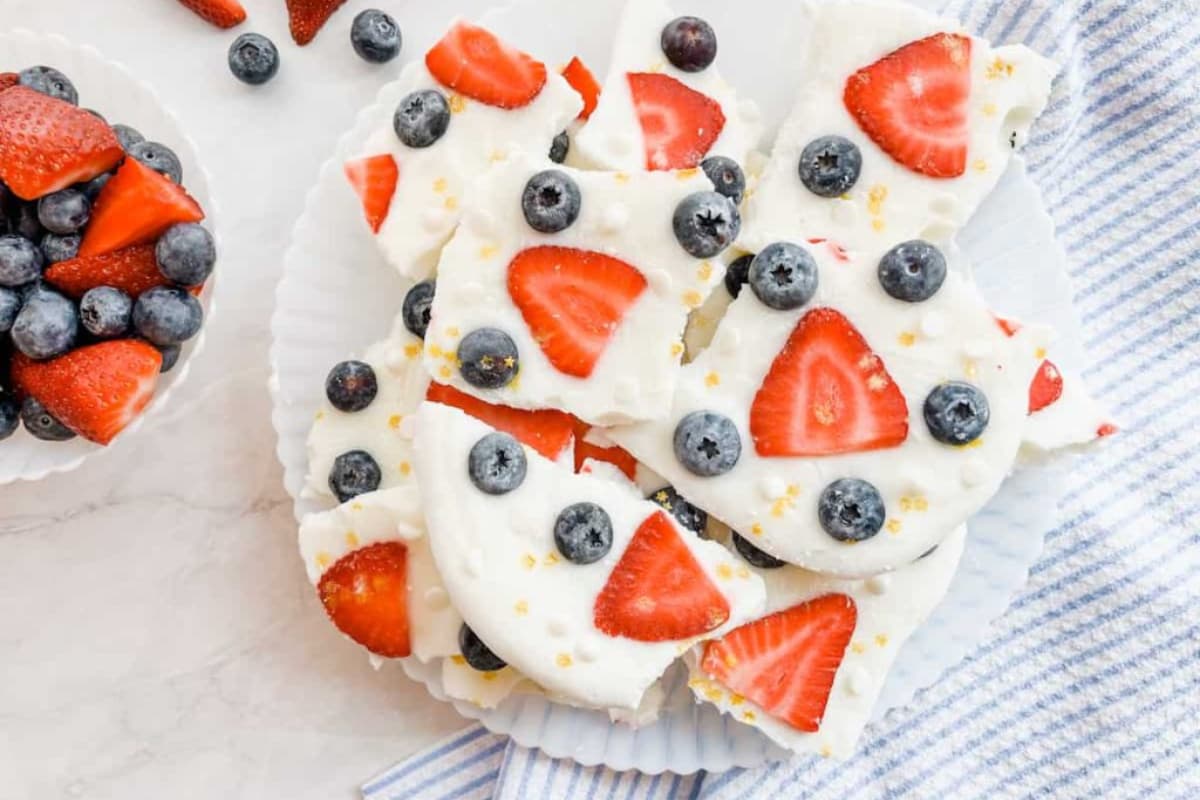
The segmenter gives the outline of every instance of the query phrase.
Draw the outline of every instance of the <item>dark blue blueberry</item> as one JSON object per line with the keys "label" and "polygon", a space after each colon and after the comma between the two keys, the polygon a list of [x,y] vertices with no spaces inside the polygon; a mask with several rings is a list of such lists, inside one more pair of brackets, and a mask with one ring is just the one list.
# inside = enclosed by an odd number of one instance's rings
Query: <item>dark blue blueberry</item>
{"label": "dark blue blueberry", "polygon": [[329,474],[328,484],[338,501],[344,503],[357,496],[371,492],[379,488],[382,478],[380,467],[370,454],[361,450],[354,450],[339,455],[335,460]]}
{"label": "dark blue blueberry", "polygon": [[524,481],[527,469],[527,459],[522,445],[512,436],[506,433],[494,432],[483,437],[471,448],[468,459],[468,474],[473,484],[482,491],[490,495],[499,495],[506,494],[518,488]]}
{"label": "dark blue blueberry", "polygon": [[783,567],[786,563],[757,548],[749,540],[734,531],[733,536],[733,542],[737,551],[743,559],[753,566],[762,569],[775,569]]}
{"label": "dark blue blueberry", "polygon": [[72,259],[77,256],[81,241],[81,234],[58,235],[50,233],[43,236],[40,247],[46,264],[52,264]]}
{"label": "dark blue blueberry", "polygon": [[733,159],[722,156],[713,156],[705,159],[700,166],[713,184],[716,191],[728,198],[736,205],[741,205],[746,186],[745,176],[742,169]]}
{"label": "dark blue blueberry", "polygon": [[884,502],[878,491],[872,484],[858,479],[848,478],[835,481],[825,488],[818,501],[818,516],[821,526],[831,537],[844,542],[860,542],[874,537],[883,526],[886,514]]}
{"label": "dark blue blueberry", "polygon": [[166,373],[172,370],[176,366],[181,354],[182,346],[178,344],[172,345],[154,345],[159,351],[162,356],[162,363],[160,369],[160,373]]}
{"label": "dark blue blueberry", "polygon": [[131,146],[128,151],[129,155],[144,165],[165,176],[173,182],[178,184],[182,182],[182,165],[176,153],[165,145],[152,141],[142,141]]}
{"label": "dark blue blueberry", "polygon": [[809,302],[815,294],[819,283],[817,263],[813,257],[805,248],[791,242],[778,242],[767,246],[753,260],[749,274],[749,284],[760,301],[771,308],[784,311],[798,308]]}
{"label": "dark blue blueberry", "polygon": [[749,281],[749,271],[755,257],[754,254],[746,254],[733,261],[727,269],[724,279],[725,286],[729,294],[736,299],[740,294],[742,287]]}
{"label": "dark blue blueberry", "polygon": [[385,63],[395,58],[401,50],[402,40],[401,32],[394,18],[379,9],[368,9],[359,13],[352,23],[350,36],[352,45],[356,53],[366,61],[374,63]]}
{"label": "dark blue blueberry", "polygon": [[10,227],[11,233],[21,236],[33,242],[39,242],[44,232],[38,219],[37,202],[33,202],[22,202],[16,206],[10,218]]}
{"label": "dark blue blueberry", "polygon": [[611,550],[613,539],[613,528],[611,519],[607,512],[598,505],[588,502],[580,502],[567,507],[557,517],[554,528],[555,543],[559,551],[567,560],[580,565],[590,564],[600,560]]}
{"label": "dark blue blueberry", "polygon": [[878,266],[878,278],[885,292],[895,299],[907,302],[921,302],[933,297],[943,285],[947,271],[946,259],[938,248],[924,240],[912,240],[895,246],[883,256]]}
{"label": "dark blue blueberry", "polygon": [[676,238],[685,251],[696,258],[713,258],[730,246],[740,233],[741,221],[740,213],[735,205],[725,196],[714,191],[695,193],[685,198],[676,208],[673,219],[673,227]]}
{"label": "dark blue blueberry", "polygon": [[941,384],[932,390],[924,402],[924,418],[930,434],[938,441],[945,444],[960,446],[973,442],[983,434],[990,420],[990,408],[986,397],[979,388],[964,382],[952,381]]}
{"label": "dark blue blueberry", "polygon": [[19,82],[22,86],[64,101],[74,105],[78,105],[78,93],[72,82],[61,72],[51,67],[45,66],[34,66],[19,72]]}
{"label": "dark blue blueberry", "polygon": [[708,520],[708,514],[682,497],[674,487],[668,486],[651,493],[649,499],[667,511],[686,529],[704,537]]}
{"label": "dark blue blueberry", "polygon": [[123,149],[127,151],[134,145],[139,143],[145,141],[145,137],[137,130],[130,126],[122,124],[114,124],[112,129]]}
{"label": "dark blue blueberry", "polygon": [[465,623],[460,630],[458,639],[460,651],[467,664],[477,671],[486,672],[495,672],[507,666],[506,662],[493,653]]}
{"label": "dark blue blueberry", "polygon": [[23,298],[20,292],[12,288],[0,287],[0,333],[6,333],[10,331],[20,310],[23,303]]}
{"label": "dark blue blueberry", "polygon": [[200,330],[203,320],[203,310],[198,300],[185,290],[174,287],[154,287],[142,293],[134,304],[132,319],[134,327],[140,336],[157,345],[177,344],[192,338]]}
{"label": "dark blue blueberry", "polygon": [[115,173],[110,172],[99,175],[87,182],[78,186],[85,196],[90,202],[94,203],[105,186]]}
{"label": "dark blue blueberry", "polygon": [[431,308],[434,300],[436,289],[436,282],[432,280],[427,280],[414,285],[405,296],[402,307],[402,319],[406,329],[418,337],[424,339],[431,319]]}
{"label": "dark blue blueberry", "polygon": [[20,405],[10,393],[0,394],[0,441],[9,438],[16,430],[20,421]]}
{"label": "dark blue blueberry", "polygon": [[378,389],[377,377],[373,368],[366,362],[351,360],[336,364],[328,374],[325,385],[326,396],[331,404],[338,410],[349,413],[359,412],[369,407],[376,397]]}
{"label": "dark blue blueberry", "polygon": [[37,206],[38,218],[41,226],[51,233],[62,235],[74,234],[86,225],[90,217],[91,205],[84,193],[76,189],[65,189],[45,196],[40,199]]}
{"label": "dark blue blueberry", "polygon": [[15,287],[24,285],[41,277],[44,260],[41,251],[32,241],[22,236],[9,234],[11,235],[0,236],[0,286]]}
{"label": "dark blue blueberry", "polygon": [[518,348],[512,338],[502,331],[492,328],[482,328],[470,332],[463,338],[457,350],[457,358],[463,378],[471,385],[483,389],[496,389],[508,385],[516,376],[520,365]]}
{"label": "dark blue blueberry", "polygon": [[79,313],[81,324],[87,332],[98,338],[114,338],[127,332],[129,328],[133,302],[127,294],[119,289],[107,285],[88,290],[80,300]]}
{"label": "dark blue blueberry", "polygon": [[35,438],[46,441],[65,441],[75,438],[76,434],[46,410],[44,406],[36,399],[31,396],[25,398],[20,410],[20,416],[25,427]]}
{"label": "dark blue blueberry", "polygon": [[725,474],[732,470],[740,458],[742,446],[740,436],[736,426],[728,417],[711,411],[697,411],[688,414],[676,425],[673,441],[676,459],[690,472],[700,477],[713,477]]}
{"label": "dark blue blueberry", "polygon": [[31,359],[42,360],[62,355],[72,349],[77,339],[79,326],[79,316],[75,303],[53,290],[43,288],[29,294],[11,329],[11,338],[18,350]]}
{"label": "dark blue blueberry", "polygon": [[449,104],[445,96],[437,90],[430,89],[413,92],[401,100],[394,114],[393,124],[396,135],[407,146],[413,148],[425,148],[434,144],[447,132],[451,119]]}
{"label": "dark blue blueberry", "polygon": [[799,164],[799,176],[805,187],[818,196],[829,198],[838,197],[846,193],[856,184],[862,169],[862,153],[854,143],[841,136],[823,136],[809,143],[802,152]]}
{"label": "dark blue blueberry", "polygon": [[567,132],[563,131],[555,137],[552,143],[549,155],[550,160],[555,163],[560,164],[564,163],[570,151],[570,138]]}
{"label": "dark blue blueberry", "polygon": [[257,33],[247,33],[239,36],[233,43],[228,52],[228,65],[234,76],[243,82],[252,85],[261,85],[272,79],[278,71],[280,63],[278,50],[270,39]]}
{"label": "dark blue blueberry", "polygon": [[163,275],[173,282],[185,286],[197,286],[204,283],[212,272],[216,259],[216,248],[212,234],[203,226],[193,223],[183,223],[172,226],[158,240],[155,251],[157,264]]}
{"label": "dark blue blueberry", "polygon": [[522,209],[527,223],[536,231],[549,234],[561,232],[571,226],[578,218],[581,211],[582,197],[577,182],[566,173],[558,170],[546,170],[535,175],[527,182],[522,195]]}
{"label": "dark blue blueberry", "polygon": [[692,16],[684,16],[671,21],[663,30],[661,36],[661,49],[669,61],[677,68],[685,72],[693,73],[702,71],[711,65],[716,58],[718,46],[715,31],[706,21]]}

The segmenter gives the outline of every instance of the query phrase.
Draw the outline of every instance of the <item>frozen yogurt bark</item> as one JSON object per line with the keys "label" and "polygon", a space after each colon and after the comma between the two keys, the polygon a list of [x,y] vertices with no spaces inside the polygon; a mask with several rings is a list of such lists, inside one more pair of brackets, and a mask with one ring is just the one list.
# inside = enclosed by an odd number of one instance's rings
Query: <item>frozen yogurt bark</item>
{"label": "frozen yogurt bark", "polygon": [[1024,444],[1029,450],[1042,453],[1086,445],[1117,433],[1118,428],[1108,413],[1089,393],[1080,375],[1063,372],[1052,360],[1043,359],[1030,386],[1029,414],[1024,435]]}

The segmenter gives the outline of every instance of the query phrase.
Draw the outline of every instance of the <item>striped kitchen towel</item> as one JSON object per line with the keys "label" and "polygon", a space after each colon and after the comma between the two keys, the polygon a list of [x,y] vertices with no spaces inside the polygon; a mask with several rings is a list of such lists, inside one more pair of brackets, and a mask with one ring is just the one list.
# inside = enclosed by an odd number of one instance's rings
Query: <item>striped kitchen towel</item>
{"label": "striped kitchen towel", "polygon": [[1200,377],[1200,3],[1196,0],[955,0],[943,9],[994,42],[1023,42],[1065,65],[1054,95],[1025,152],[1031,175],[1041,188],[1069,257],[1088,358],[1085,376],[1091,388],[1124,423],[1124,434],[1073,468],[1061,509],[1061,524],[1047,535],[1045,552],[1022,593],[982,647],[911,705],[868,731],[856,756],[843,763],[808,756],[756,770],[681,778],[589,769],[547,758],[474,728],[365,785],[366,798],[517,798],[592,797],[737,799],[752,798],[1006,798],[1011,797],[1200,798]]}

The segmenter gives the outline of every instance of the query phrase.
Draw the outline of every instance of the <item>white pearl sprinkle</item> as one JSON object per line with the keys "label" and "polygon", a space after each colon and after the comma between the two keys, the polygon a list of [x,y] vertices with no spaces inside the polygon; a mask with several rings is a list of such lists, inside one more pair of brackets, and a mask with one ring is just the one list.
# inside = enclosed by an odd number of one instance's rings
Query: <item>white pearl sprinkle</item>
{"label": "white pearl sprinkle", "polygon": [[623,203],[614,203],[606,208],[603,212],[600,224],[601,230],[606,233],[616,233],[622,231],[629,224],[629,210]]}
{"label": "white pearl sprinkle", "polygon": [[986,465],[981,459],[975,458],[971,458],[962,466],[961,477],[962,483],[967,487],[975,487],[981,485],[985,480],[987,476],[987,470]]}
{"label": "white pearl sprinkle", "polygon": [[670,292],[674,282],[671,275],[666,271],[662,269],[654,269],[648,271],[645,275],[647,281],[654,292],[660,294],[666,294]]}
{"label": "white pearl sprinkle", "polygon": [[890,576],[884,575],[878,575],[867,579],[864,584],[866,589],[871,593],[877,595],[884,595],[889,589],[891,584],[891,580]]}
{"label": "white pearl sprinkle", "polygon": [[391,373],[398,374],[404,372],[407,368],[408,359],[402,348],[396,347],[390,347],[387,351],[385,357],[385,366]]}
{"label": "white pearl sprinkle", "polygon": [[589,640],[583,640],[578,642],[575,648],[575,652],[579,659],[584,662],[593,662],[598,658],[599,654],[594,644]]}
{"label": "white pearl sprinkle", "polygon": [[784,496],[787,490],[786,484],[781,478],[774,476],[769,476],[761,479],[758,484],[758,490],[763,499],[772,500]]}
{"label": "white pearl sprinkle", "polygon": [[859,696],[863,694],[868,690],[870,683],[870,678],[866,671],[859,667],[855,667],[848,671],[845,687],[848,695],[855,696]]}
{"label": "white pearl sprinkle", "polygon": [[718,336],[718,346],[723,354],[730,355],[734,354],[740,349],[741,341],[741,333],[735,328],[730,327],[720,329]]}
{"label": "white pearl sprinkle", "polygon": [[424,598],[426,606],[431,610],[436,611],[442,610],[448,607],[450,603],[448,593],[441,587],[436,586],[428,588],[425,593]]}
{"label": "white pearl sprinkle", "polygon": [[938,312],[929,312],[922,317],[919,324],[921,334],[928,339],[937,339],[944,335],[946,330],[946,322],[944,317]]}

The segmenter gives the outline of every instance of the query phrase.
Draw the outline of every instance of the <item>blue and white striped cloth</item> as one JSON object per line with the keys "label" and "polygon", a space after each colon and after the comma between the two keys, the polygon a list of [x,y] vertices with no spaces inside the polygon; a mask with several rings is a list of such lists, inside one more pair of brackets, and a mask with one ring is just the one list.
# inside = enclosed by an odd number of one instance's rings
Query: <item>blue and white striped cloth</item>
{"label": "blue and white striped cloth", "polygon": [[1200,383],[1200,2],[1196,0],[953,0],[944,10],[993,42],[1024,42],[1065,65],[1050,106],[1025,151],[1032,177],[1040,185],[1068,253],[1089,357],[1085,379],[1124,425],[1123,435],[1073,470],[1057,526],[1025,589],[982,647],[902,712],[892,714],[865,737],[857,755],[845,763],[807,757],[757,770],[682,777],[620,773],[552,760],[473,727],[364,785],[365,798],[703,798],[995,798],[999,797],[1200,798]]}

